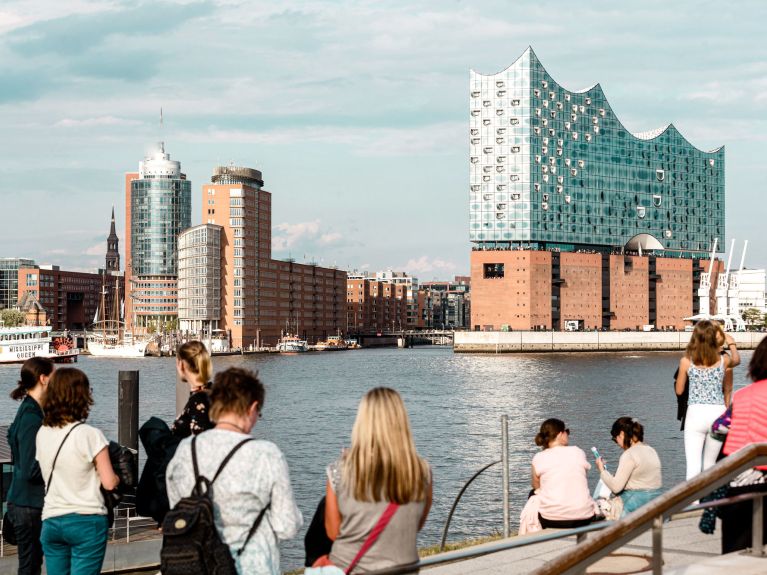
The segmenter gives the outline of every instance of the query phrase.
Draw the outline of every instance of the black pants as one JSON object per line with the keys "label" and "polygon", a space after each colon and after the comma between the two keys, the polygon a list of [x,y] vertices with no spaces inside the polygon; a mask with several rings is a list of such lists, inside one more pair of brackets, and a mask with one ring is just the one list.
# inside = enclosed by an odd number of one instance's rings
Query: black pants
{"label": "black pants", "polygon": [[41,515],[43,509],[15,505],[9,502],[8,509],[14,525],[17,540],[18,564],[18,575],[40,575],[43,558],[43,553],[40,540],[42,524]]}
{"label": "black pants", "polygon": [[[728,505],[718,509],[722,520],[722,555],[751,547],[752,541],[752,522],[753,500]],[[730,488],[726,497],[730,497],[747,493],[767,490],[767,485],[763,484],[758,485]],[[767,512],[763,518],[763,542],[767,544]]]}
{"label": "black pants", "polygon": [[541,524],[542,528],[554,528],[569,529],[581,527],[591,524],[595,520],[595,516],[590,517],[590,518],[574,520],[550,520],[545,518],[539,513],[538,517]]}

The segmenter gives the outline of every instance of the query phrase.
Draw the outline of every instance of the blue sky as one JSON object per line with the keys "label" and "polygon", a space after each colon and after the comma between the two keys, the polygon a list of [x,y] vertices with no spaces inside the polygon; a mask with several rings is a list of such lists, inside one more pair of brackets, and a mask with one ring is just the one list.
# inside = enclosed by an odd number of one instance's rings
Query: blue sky
{"label": "blue sky", "polygon": [[[0,256],[23,256],[71,269],[94,269],[103,264],[111,206],[116,205],[119,235],[123,237],[123,172],[133,171],[151,144],[162,137],[172,157],[179,160],[193,185],[193,223],[201,222],[201,189],[216,164],[233,162],[262,170],[267,188],[273,194],[274,255],[309,259],[350,269],[403,268],[425,281],[468,272],[468,69],[489,73],[508,67],[530,44],[553,77],[572,90],[600,82],[617,114],[631,131],[645,131],[672,121],[693,144],[704,150],[726,145],[727,238],[749,239],[748,267],[767,267],[767,244],[761,236],[765,210],[764,156],[767,151],[767,43],[763,39],[767,10],[765,2],[545,2],[501,1],[369,2],[123,1],[4,0],[0,5],[0,188],[3,222],[0,228]],[[166,122],[161,132],[157,119],[162,105]]]}

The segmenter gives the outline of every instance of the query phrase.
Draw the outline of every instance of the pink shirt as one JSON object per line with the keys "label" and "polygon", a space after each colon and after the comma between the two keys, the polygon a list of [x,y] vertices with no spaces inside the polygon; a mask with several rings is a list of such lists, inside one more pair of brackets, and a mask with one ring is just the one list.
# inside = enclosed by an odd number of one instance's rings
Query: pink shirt
{"label": "pink shirt", "polygon": [[538,493],[540,500],[540,515],[551,520],[570,520],[585,519],[593,516],[595,509],[589,490],[586,473],[591,467],[583,450],[575,446],[557,446],[543,450],[533,457],[532,464],[534,471],[540,478],[540,486]]}

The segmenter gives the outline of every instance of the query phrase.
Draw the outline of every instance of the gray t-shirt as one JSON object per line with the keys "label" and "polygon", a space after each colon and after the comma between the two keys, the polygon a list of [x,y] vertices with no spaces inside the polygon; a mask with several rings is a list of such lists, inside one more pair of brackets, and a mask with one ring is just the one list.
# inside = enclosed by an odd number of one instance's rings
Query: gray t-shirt
{"label": "gray t-shirt", "polygon": [[[356,500],[349,489],[343,484],[340,459],[327,467],[327,476],[336,495],[341,519],[339,534],[333,544],[330,556],[331,561],[339,567],[345,569],[355,557],[388,505],[388,501],[372,502],[364,502]],[[418,559],[416,540],[420,521],[425,507],[425,500],[399,506],[389,523],[373,545],[362,558],[355,569],[355,573],[362,573],[395,566],[415,563]]]}

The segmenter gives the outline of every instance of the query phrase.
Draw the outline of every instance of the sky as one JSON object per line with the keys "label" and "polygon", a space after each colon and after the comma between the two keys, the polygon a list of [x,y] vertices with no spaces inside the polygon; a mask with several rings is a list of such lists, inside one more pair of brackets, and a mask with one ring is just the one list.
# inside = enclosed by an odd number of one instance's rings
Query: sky
{"label": "sky", "polygon": [[273,200],[273,255],[353,270],[402,269],[427,282],[469,272],[468,209],[469,69],[488,74],[505,69],[530,45],[555,80],[572,91],[600,82],[617,115],[631,132],[648,130],[671,122],[697,147],[707,150],[726,145],[727,245],[736,237],[735,262],[739,262],[743,240],[750,240],[746,267],[767,267],[767,244],[759,234],[767,211],[764,200],[767,141],[767,42],[763,41],[767,4],[760,0],[727,3],[704,1],[460,1],[244,1],[2,0],[0,8],[0,257],[29,257],[67,269],[92,271],[103,266],[111,207],[115,205],[118,235],[124,236],[124,172],[134,171],[151,145],[161,139],[193,184],[193,224],[201,223],[201,188],[216,165],[233,163],[260,169]]}

